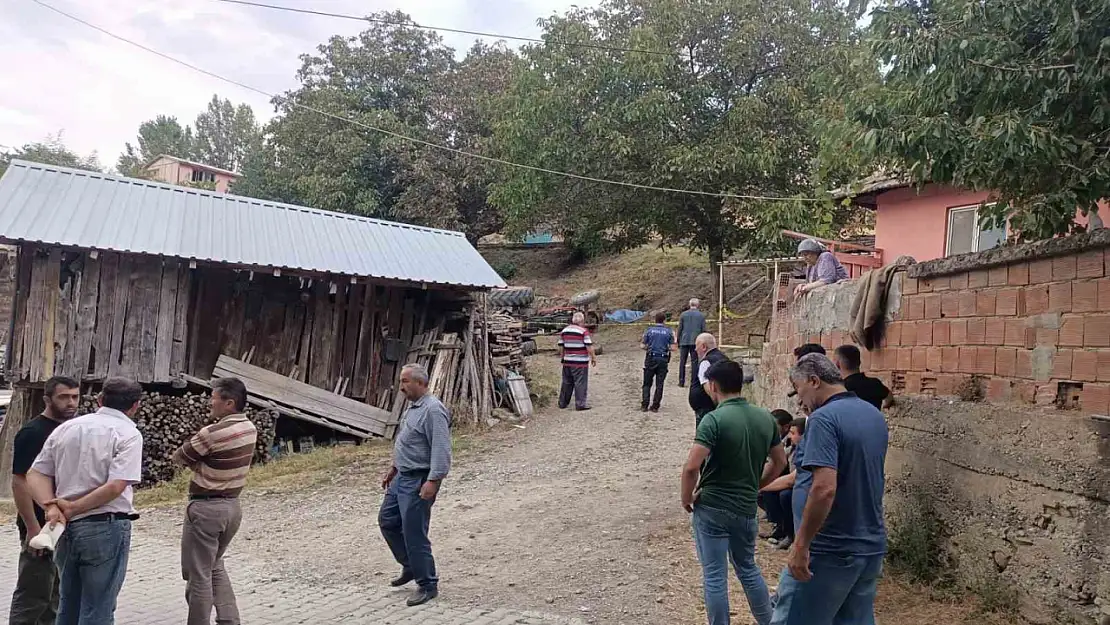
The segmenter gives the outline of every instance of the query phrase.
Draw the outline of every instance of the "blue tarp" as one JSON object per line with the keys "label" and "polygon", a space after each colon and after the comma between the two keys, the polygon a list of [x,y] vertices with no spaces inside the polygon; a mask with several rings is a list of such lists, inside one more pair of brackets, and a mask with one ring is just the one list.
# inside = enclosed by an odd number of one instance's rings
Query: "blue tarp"
{"label": "blue tarp", "polygon": [[636,311],[625,309],[619,309],[606,314],[605,317],[606,320],[618,323],[632,323],[638,321],[644,317],[647,313],[640,311]]}

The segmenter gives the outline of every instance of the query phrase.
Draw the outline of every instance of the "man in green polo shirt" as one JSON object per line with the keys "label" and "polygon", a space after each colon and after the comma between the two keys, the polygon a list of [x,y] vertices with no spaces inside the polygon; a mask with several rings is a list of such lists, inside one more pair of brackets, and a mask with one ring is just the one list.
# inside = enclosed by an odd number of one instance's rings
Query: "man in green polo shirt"
{"label": "man in green polo shirt", "polygon": [[741,365],[732,361],[722,361],[711,366],[706,374],[708,390],[718,406],[701,420],[682,475],[681,491],[683,507],[691,513],[697,552],[703,569],[704,595],[709,625],[726,625],[730,622],[728,594],[728,562],[730,555],[757,625],[769,625],[773,613],[767,586],[754,557],[758,535],[757,504],[758,490],[780,475],[787,462],[778,434],[776,423],[770,412],[747,403],[741,396],[744,373]]}

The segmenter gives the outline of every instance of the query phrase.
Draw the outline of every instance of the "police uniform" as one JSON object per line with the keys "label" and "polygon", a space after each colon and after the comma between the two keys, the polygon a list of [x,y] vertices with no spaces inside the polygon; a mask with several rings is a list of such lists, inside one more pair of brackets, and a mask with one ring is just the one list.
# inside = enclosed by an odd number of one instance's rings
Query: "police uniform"
{"label": "police uniform", "polygon": [[[641,409],[646,411],[649,407],[649,398],[651,410],[657,411],[660,405],[672,347],[675,342],[675,336],[671,329],[663,324],[657,324],[648,328],[643,335],[642,342],[648,348],[645,358]],[[654,396],[650,393],[654,380],[655,386]]]}

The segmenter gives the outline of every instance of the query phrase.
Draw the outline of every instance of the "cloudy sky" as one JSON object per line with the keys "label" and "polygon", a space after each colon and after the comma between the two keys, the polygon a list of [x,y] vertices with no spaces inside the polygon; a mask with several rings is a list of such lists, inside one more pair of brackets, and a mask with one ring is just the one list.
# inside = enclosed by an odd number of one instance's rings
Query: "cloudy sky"
{"label": "cloudy sky", "polygon": [[[138,124],[159,114],[173,115],[188,124],[214,94],[251,104],[259,118],[268,119],[273,111],[267,99],[159,58],[76,23],[29,0],[0,0],[0,129],[0,146],[16,147],[62,131],[67,145],[82,155],[96,150],[103,166],[113,166],[126,141],[133,141]],[[292,88],[299,55],[311,51],[333,34],[352,35],[361,30],[359,22],[232,5],[210,0],[42,0],[112,32],[214,72],[273,93]],[[536,19],[571,6],[594,4],[591,0],[303,0],[269,0],[273,4],[359,15],[402,8],[420,24],[537,37]],[[474,37],[444,34],[445,41],[457,49],[467,49]]]}

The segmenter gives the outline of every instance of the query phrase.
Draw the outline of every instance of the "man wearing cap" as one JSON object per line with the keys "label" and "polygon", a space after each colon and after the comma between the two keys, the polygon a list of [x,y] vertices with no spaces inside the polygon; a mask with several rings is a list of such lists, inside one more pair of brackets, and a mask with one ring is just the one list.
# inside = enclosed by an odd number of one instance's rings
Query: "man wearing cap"
{"label": "man wearing cap", "polygon": [[834,254],[828,251],[815,239],[807,238],[798,245],[798,255],[806,262],[806,283],[798,285],[794,292],[794,296],[800,296],[820,286],[835,283],[849,278],[847,271],[837,259]]}

